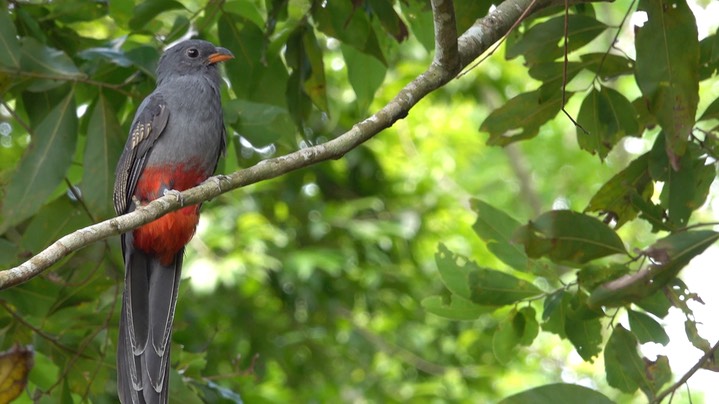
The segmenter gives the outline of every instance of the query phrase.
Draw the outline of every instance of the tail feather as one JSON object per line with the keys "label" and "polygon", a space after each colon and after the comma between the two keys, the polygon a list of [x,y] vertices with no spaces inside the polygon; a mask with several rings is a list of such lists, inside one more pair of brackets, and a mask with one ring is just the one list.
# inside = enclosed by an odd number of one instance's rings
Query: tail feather
{"label": "tail feather", "polygon": [[125,404],[158,403],[168,403],[170,343],[171,331],[181,274],[182,260],[184,249],[180,250],[171,264],[167,266],[161,264],[159,259],[134,248],[130,240],[132,236],[127,234],[122,237],[125,253],[126,273],[119,333],[117,362],[118,376],[118,391],[121,402]]}

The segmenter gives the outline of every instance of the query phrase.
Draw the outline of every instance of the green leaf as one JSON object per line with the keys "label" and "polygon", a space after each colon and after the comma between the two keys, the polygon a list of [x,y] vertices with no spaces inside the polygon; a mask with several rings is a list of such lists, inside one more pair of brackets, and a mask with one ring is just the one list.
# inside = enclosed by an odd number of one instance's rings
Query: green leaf
{"label": "green leaf", "polygon": [[626,250],[621,240],[615,232],[602,222],[594,218],[577,212],[566,210],[559,210],[544,213],[515,232],[513,239],[523,244],[526,253],[531,259],[545,256],[558,263],[576,265],[580,265],[595,259],[614,254],[626,254]]}
{"label": "green leaf", "polygon": [[511,361],[516,356],[515,349],[519,342],[519,337],[513,325],[513,321],[506,319],[500,322],[498,327],[493,334],[492,343],[492,347],[495,358],[501,363],[505,364]]}
{"label": "green leaf", "polygon": [[[404,17],[408,22],[414,36],[428,52],[434,51],[434,39],[433,18],[430,5],[428,3],[420,1],[414,1],[407,4],[403,3]],[[471,3],[475,3],[473,0]]]}
{"label": "green leaf", "polygon": [[612,264],[601,266],[590,264],[581,269],[577,274],[577,279],[579,286],[586,290],[590,291],[601,284],[618,278],[628,273],[630,270],[625,264],[612,263]]}
{"label": "green leaf", "polygon": [[92,110],[87,131],[87,140],[85,145],[83,178],[81,186],[83,198],[87,206],[93,214],[99,217],[106,217],[113,216],[114,212],[111,198],[113,186],[115,179],[115,168],[123,147],[123,137],[120,124],[117,120],[117,114],[113,109],[104,94],[101,93]]}
{"label": "green leaf", "polygon": [[129,22],[130,29],[134,31],[140,31],[148,23],[158,15],[164,12],[177,9],[184,9],[183,5],[177,1],[173,0],[153,0],[140,2],[133,8],[133,15]]}
{"label": "green leaf", "polygon": [[471,199],[472,210],[477,214],[477,219],[473,226],[475,233],[487,244],[487,248],[498,258],[508,265],[517,270],[522,271],[528,271],[530,268],[530,262],[520,245],[516,244],[511,241],[512,235],[517,228],[520,227],[520,223],[504,212],[494,207],[483,201],[476,199]]}
{"label": "green leaf", "polygon": [[[545,61],[552,61],[560,57],[564,54],[563,38],[565,37],[565,16],[558,16],[547,21],[534,25],[515,43],[507,47],[506,58],[511,59],[520,55],[524,56],[527,63],[531,65]],[[576,50],[589,43],[603,32],[608,27],[590,16],[575,14],[568,15],[566,35],[568,39],[568,53]]]}
{"label": "green leaf", "polygon": [[612,306],[622,306],[629,303],[637,302],[654,292],[662,288],[674,279],[682,268],[686,266],[693,257],[701,253],[719,238],[719,233],[711,231],[688,231],[673,234],[658,241],[645,251],[646,255],[652,259],[653,264],[649,267],[599,286],[593,290],[589,300],[589,307]]}
{"label": "green leaf", "polygon": [[[540,127],[556,116],[561,109],[562,103],[561,93],[557,92],[556,96],[545,100],[540,99],[540,91],[533,91],[516,96],[497,109],[491,112],[481,125],[480,130],[491,134],[486,144],[503,146],[521,140],[529,139],[537,135]],[[572,93],[567,93],[568,100]]]}
{"label": "green leaf", "polygon": [[692,148],[678,159],[679,169],[668,169],[668,175],[660,196],[661,204],[667,208],[670,221],[680,227],[685,226],[694,210],[702,206],[708,196],[709,188],[716,176],[716,169],[713,163],[707,164],[706,158],[701,151]]}
{"label": "green leaf", "polygon": [[586,68],[596,74],[605,81],[623,75],[633,74],[634,70],[635,62],[623,55],[599,53],[588,53],[580,55],[581,61],[586,64]]}
{"label": "green leaf", "polygon": [[18,260],[19,251],[18,246],[3,238],[0,238],[0,267],[8,268],[14,265]]}
{"label": "green leaf", "polygon": [[668,297],[664,290],[659,290],[635,302],[635,304],[644,310],[660,318],[663,318],[667,316],[672,305],[672,303]]}
{"label": "green leaf", "polygon": [[669,337],[663,327],[655,320],[650,316],[644,313],[632,310],[628,310],[628,317],[631,330],[636,336],[640,343],[656,342],[666,346],[669,342]]}
{"label": "green leaf", "polygon": [[607,382],[612,386],[626,393],[634,393],[640,384],[646,384],[646,378],[643,360],[637,353],[637,341],[635,336],[621,325],[617,324],[606,345],[604,352],[604,358]]}
{"label": "green leaf", "polygon": [[543,102],[557,97],[561,97],[561,93],[566,75],[566,82],[568,83],[579,73],[586,67],[583,63],[569,62],[566,65],[562,62],[544,62],[533,65],[527,72],[534,78],[543,82],[538,91],[539,95],[538,102]]}
{"label": "green leaf", "polygon": [[288,84],[288,71],[278,54],[268,52],[266,48],[266,40],[263,31],[253,23],[242,17],[228,12],[222,12],[218,22],[218,34],[222,45],[234,52],[236,59],[227,67],[226,72],[231,83],[233,92],[240,98],[254,102],[268,104],[287,109],[287,100],[285,94]]}
{"label": "green leaf", "polygon": [[579,127],[576,129],[578,142],[581,148],[593,154],[597,153],[602,161],[618,141],[625,136],[639,136],[639,126],[633,106],[622,94],[610,88],[602,86],[599,90],[594,89],[585,97],[576,120],[588,133],[583,132]]}
{"label": "green leaf", "polygon": [[536,314],[534,309],[530,307],[525,307],[517,311],[513,311],[508,318],[500,322],[498,327],[493,336],[493,352],[500,363],[507,363],[516,356],[514,352],[517,345],[522,345],[529,346],[538,335],[539,327],[536,318]]}
{"label": "green leaf", "polygon": [[77,138],[77,117],[73,90],[42,120],[34,131],[31,145],[21,161],[7,186],[2,209],[4,221],[0,227],[0,234],[9,226],[16,224],[34,214],[59,185],[71,163]]}
{"label": "green leaf", "polygon": [[[377,16],[384,30],[394,38],[397,42],[401,42],[407,39],[408,35],[408,28],[393,8],[392,3],[385,0],[368,0],[368,3],[371,8],[373,14]],[[475,14],[479,16],[483,14]]]}
{"label": "green leaf", "polygon": [[512,321],[514,327],[519,337],[518,344],[526,346],[530,346],[539,333],[539,325],[536,319],[536,311],[531,306],[527,306],[520,309],[514,317]]}
{"label": "green leaf", "polygon": [[638,10],[647,12],[648,20],[642,27],[637,29],[635,42],[637,55],[636,66],[636,80],[643,95],[648,102],[650,112],[655,116],[667,139],[667,152],[673,167],[676,167],[675,161],[685,153],[689,134],[693,126],[698,102],[699,58],[700,54],[696,24],[693,14],[684,0],[640,0]]}
{"label": "green leaf", "polygon": [[708,106],[699,119],[700,120],[719,119],[719,98],[717,98]]}
{"label": "green leaf", "polygon": [[719,68],[719,35],[715,33],[703,39],[700,43],[700,58],[699,79],[704,80],[712,76]]}
{"label": "green leaf", "polygon": [[692,344],[695,347],[706,353],[711,349],[711,343],[703,337],[699,335],[696,322],[688,318],[685,322],[685,331],[688,339]]}
{"label": "green leaf", "polygon": [[[20,44],[17,38],[17,32],[14,24],[6,8],[6,9],[0,12],[0,66],[9,68],[13,70],[18,70],[20,67]],[[0,3],[0,7],[6,7],[8,6]]]}
{"label": "green leaf", "polygon": [[64,84],[60,79],[65,79],[80,78],[84,76],[77,68],[71,59],[63,52],[59,50],[45,46],[33,38],[26,37],[21,40],[22,45],[21,52],[21,66],[24,71],[46,74],[57,78],[48,88]]}
{"label": "green leaf", "polygon": [[289,138],[295,133],[295,129],[288,111],[286,109],[271,105],[256,103],[239,99],[234,100],[224,103],[223,108],[226,112],[226,122],[237,122],[233,126],[239,134],[247,139],[256,146],[263,146],[268,145],[282,138]]}
{"label": "green leaf", "polygon": [[327,35],[338,39],[343,43],[354,47],[358,50],[374,57],[381,62],[386,65],[387,61],[379,45],[378,40],[366,13],[357,11],[351,2],[345,1],[333,1],[326,3],[324,7],[313,7],[313,18],[317,25],[318,29]]}
{"label": "green leaf", "polygon": [[464,298],[478,305],[497,306],[509,305],[521,300],[539,295],[542,291],[530,283],[505,273],[480,267],[475,262],[453,253],[440,243],[435,258],[442,279],[446,286],[452,293]]}
{"label": "green leaf", "polygon": [[561,289],[556,292],[546,297],[544,302],[542,318],[543,321],[542,326],[543,331],[551,332],[558,335],[561,338],[566,338],[565,323],[566,318],[571,302],[571,296],[563,290]]}
{"label": "green leaf", "polygon": [[457,321],[469,321],[478,319],[481,315],[489,313],[495,310],[495,307],[480,306],[473,303],[469,300],[463,298],[453,293],[449,298],[449,304],[446,303],[442,296],[431,296],[422,300],[421,305],[428,312],[441,317]]}
{"label": "green leaf", "polygon": [[585,320],[574,318],[570,315],[565,318],[565,332],[567,337],[574,346],[578,354],[586,361],[590,361],[601,352],[602,334],[602,322],[598,319],[593,319]]}
{"label": "green leaf", "polygon": [[109,1],[66,0],[51,3],[55,6],[51,8],[50,14],[45,18],[50,19],[55,19],[67,23],[71,23],[83,21],[90,21],[95,20],[107,15],[109,8]]}
{"label": "green leaf", "polygon": [[650,177],[648,165],[649,155],[644,154],[633,161],[624,169],[618,173],[603,185],[592,198],[584,212],[601,212],[611,217],[615,222],[615,229],[619,228],[637,216],[637,210],[631,203],[631,196],[636,194],[647,200],[653,195],[653,184]]}
{"label": "green leaf", "polygon": [[313,29],[305,29],[302,38],[303,49],[306,61],[305,66],[309,66],[309,71],[304,80],[303,86],[305,91],[316,106],[323,111],[328,112],[327,94],[326,82],[324,70],[323,55]]}
{"label": "green leaf", "polygon": [[68,196],[62,196],[49,204],[45,205],[32,219],[24,232],[21,244],[25,251],[38,252],[45,248],[53,242],[79,228],[92,224],[77,202],[72,202]]}
{"label": "green leaf", "polygon": [[341,49],[347,68],[348,79],[356,95],[358,111],[364,113],[367,109],[374,98],[376,91],[383,83],[387,70],[384,64],[372,56],[360,52],[353,47],[342,45]]}
{"label": "green leaf", "polygon": [[572,402],[586,404],[611,404],[614,402],[601,393],[583,386],[571,384],[559,383],[555,384],[551,384],[529,389],[503,399],[497,404],[547,404],[568,403]]}
{"label": "green leaf", "polygon": [[654,290],[666,284],[677,275],[679,271],[689,263],[691,259],[700,254],[707,248],[719,239],[719,233],[713,231],[706,230],[702,231],[688,231],[673,234],[665,238],[659,240],[648,249],[646,253],[656,264],[652,270],[655,275],[652,289]]}
{"label": "green leaf", "polygon": [[257,27],[261,29],[265,27],[265,23],[266,17],[261,14],[257,5],[245,0],[231,0],[223,2],[222,9],[225,12],[229,12],[238,15],[251,22]]}

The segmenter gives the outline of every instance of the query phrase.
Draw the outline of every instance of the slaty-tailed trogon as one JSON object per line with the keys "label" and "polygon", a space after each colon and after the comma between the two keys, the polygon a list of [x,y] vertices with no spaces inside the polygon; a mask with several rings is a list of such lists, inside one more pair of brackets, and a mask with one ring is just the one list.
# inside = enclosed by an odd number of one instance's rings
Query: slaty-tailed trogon
{"label": "slaty-tailed trogon", "polygon": [[[225,148],[225,133],[220,96],[220,76],[216,64],[234,57],[228,50],[201,40],[186,40],[166,50],[158,64],[156,89],[142,102],[133,120],[129,137],[117,166],[114,193],[114,203],[117,214],[124,214],[173,190],[180,191],[196,186],[212,175]],[[118,395],[122,403],[166,403],[168,399],[170,339],[185,246],[193,236],[199,219],[199,205],[188,206],[164,216],[133,231],[123,234],[121,238],[125,264],[125,281],[117,351]]]}

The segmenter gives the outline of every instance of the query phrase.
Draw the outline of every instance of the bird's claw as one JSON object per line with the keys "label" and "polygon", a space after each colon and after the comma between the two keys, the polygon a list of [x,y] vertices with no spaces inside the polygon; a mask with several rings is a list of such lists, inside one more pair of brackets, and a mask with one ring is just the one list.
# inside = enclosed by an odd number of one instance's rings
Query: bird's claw
{"label": "bird's claw", "polygon": [[139,207],[141,206],[141,202],[140,201],[137,197],[136,195],[132,195],[131,200],[135,207]]}
{"label": "bird's claw", "polygon": [[219,175],[214,176],[207,179],[206,182],[212,182],[216,185],[219,192],[222,192],[222,188],[221,185],[223,181],[229,182],[230,181],[230,177],[226,175],[219,174]]}
{"label": "bird's claw", "polygon": [[163,196],[172,195],[178,200],[181,206],[184,206],[184,199],[180,191],[179,191],[172,189],[165,189],[163,192]]}

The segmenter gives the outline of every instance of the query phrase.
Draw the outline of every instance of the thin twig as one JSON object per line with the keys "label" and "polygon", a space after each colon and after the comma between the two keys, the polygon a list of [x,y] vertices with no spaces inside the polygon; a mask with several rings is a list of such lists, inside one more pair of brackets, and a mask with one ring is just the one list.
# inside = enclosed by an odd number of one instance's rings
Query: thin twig
{"label": "thin twig", "polygon": [[719,341],[717,341],[699,360],[692,368],[688,371],[675,383],[661,393],[656,396],[652,401],[653,404],[658,404],[666,397],[671,394],[680,387],[684,384],[711,358],[712,358],[719,348]]}
{"label": "thin twig", "polygon": [[567,118],[569,118],[572,123],[583,131],[586,136],[590,133],[574,119],[565,109],[566,103],[566,94],[568,59],[568,29],[569,7],[569,0],[564,0],[564,48],[564,60],[562,74],[562,103],[561,110]]}

